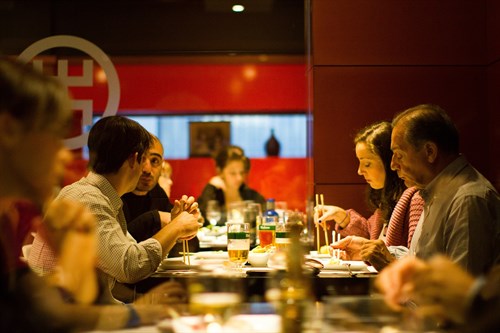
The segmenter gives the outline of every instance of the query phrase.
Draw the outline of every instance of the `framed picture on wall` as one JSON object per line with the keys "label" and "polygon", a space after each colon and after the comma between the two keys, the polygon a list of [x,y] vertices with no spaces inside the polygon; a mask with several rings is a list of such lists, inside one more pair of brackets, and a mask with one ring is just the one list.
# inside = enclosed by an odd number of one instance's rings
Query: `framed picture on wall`
{"label": "framed picture on wall", "polygon": [[189,122],[190,148],[190,157],[212,157],[221,149],[229,145],[230,141],[230,122]]}

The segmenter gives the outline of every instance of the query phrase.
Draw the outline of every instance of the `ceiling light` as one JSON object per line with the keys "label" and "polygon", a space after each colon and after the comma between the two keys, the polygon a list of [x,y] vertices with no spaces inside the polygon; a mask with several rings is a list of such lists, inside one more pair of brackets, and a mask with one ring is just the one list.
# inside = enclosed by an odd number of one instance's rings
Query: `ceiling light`
{"label": "ceiling light", "polygon": [[233,12],[243,12],[245,9],[246,8],[242,5],[235,4],[237,5],[233,5],[232,8]]}

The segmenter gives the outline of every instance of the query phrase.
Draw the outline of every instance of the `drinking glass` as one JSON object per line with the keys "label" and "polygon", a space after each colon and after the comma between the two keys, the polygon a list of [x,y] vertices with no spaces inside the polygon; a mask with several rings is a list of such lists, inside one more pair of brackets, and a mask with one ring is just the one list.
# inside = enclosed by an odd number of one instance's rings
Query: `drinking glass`
{"label": "drinking glass", "polygon": [[290,237],[289,230],[287,226],[287,223],[283,222],[279,221],[276,226],[275,245],[277,250],[280,251],[278,250],[286,251],[287,248],[290,243]]}
{"label": "drinking glass", "polygon": [[209,200],[207,204],[206,212],[206,216],[212,226],[216,226],[220,220],[221,218],[221,209],[217,200]]}
{"label": "drinking glass", "polygon": [[249,223],[231,222],[226,223],[227,229],[227,247],[229,259],[233,266],[241,270],[243,266],[247,261],[250,248],[250,227]]}
{"label": "drinking glass", "polygon": [[244,222],[244,212],[246,205],[244,201],[237,201],[239,202],[235,202],[229,203],[227,213],[227,221],[238,222]]}
{"label": "drinking glass", "polygon": [[222,331],[216,328],[221,328],[230,317],[239,313],[241,304],[243,300],[243,290],[242,279],[224,278],[202,275],[188,279],[189,303],[189,310],[192,315],[199,315],[203,316],[203,321],[207,328],[207,332],[211,327],[215,331]]}

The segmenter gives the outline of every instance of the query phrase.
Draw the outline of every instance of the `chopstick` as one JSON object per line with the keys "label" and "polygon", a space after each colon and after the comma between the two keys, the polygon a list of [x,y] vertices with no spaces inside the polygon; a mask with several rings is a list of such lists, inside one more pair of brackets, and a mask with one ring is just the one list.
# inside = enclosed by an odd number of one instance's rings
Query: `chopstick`
{"label": "chopstick", "polygon": [[[329,244],[328,235],[326,225],[326,223],[324,227],[324,232],[325,240],[327,247]],[[323,194],[320,194],[321,209],[323,212],[324,204],[324,198]]]}
{"label": "chopstick", "polygon": [[[320,237],[319,224],[316,224],[316,228],[317,244],[317,253],[319,256],[320,252]],[[319,205],[318,194],[315,194],[316,207],[317,206]]]}
{"label": "chopstick", "polygon": [[190,256],[188,240],[182,240],[183,246],[183,260],[185,264],[186,262],[186,251],[187,253],[187,264],[190,265]]}

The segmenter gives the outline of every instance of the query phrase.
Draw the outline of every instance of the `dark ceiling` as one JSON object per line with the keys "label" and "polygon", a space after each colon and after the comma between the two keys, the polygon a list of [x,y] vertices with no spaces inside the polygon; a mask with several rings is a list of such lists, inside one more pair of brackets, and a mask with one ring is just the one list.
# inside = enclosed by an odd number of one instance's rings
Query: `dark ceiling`
{"label": "dark ceiling", "polygon": [[[159,55],[182,54],[305,54],[304,27],[304,0],[135,0],[113,1],[99,0],[36,0],[30,1],[0,0],[0,54],[9,55],[17,55],[35,41],[49,36],[62,34],[79,36],[93,42],[110,55]],[[242,13],[235,13],[230,10],[233,3],[245,4],[247,10]]]}

